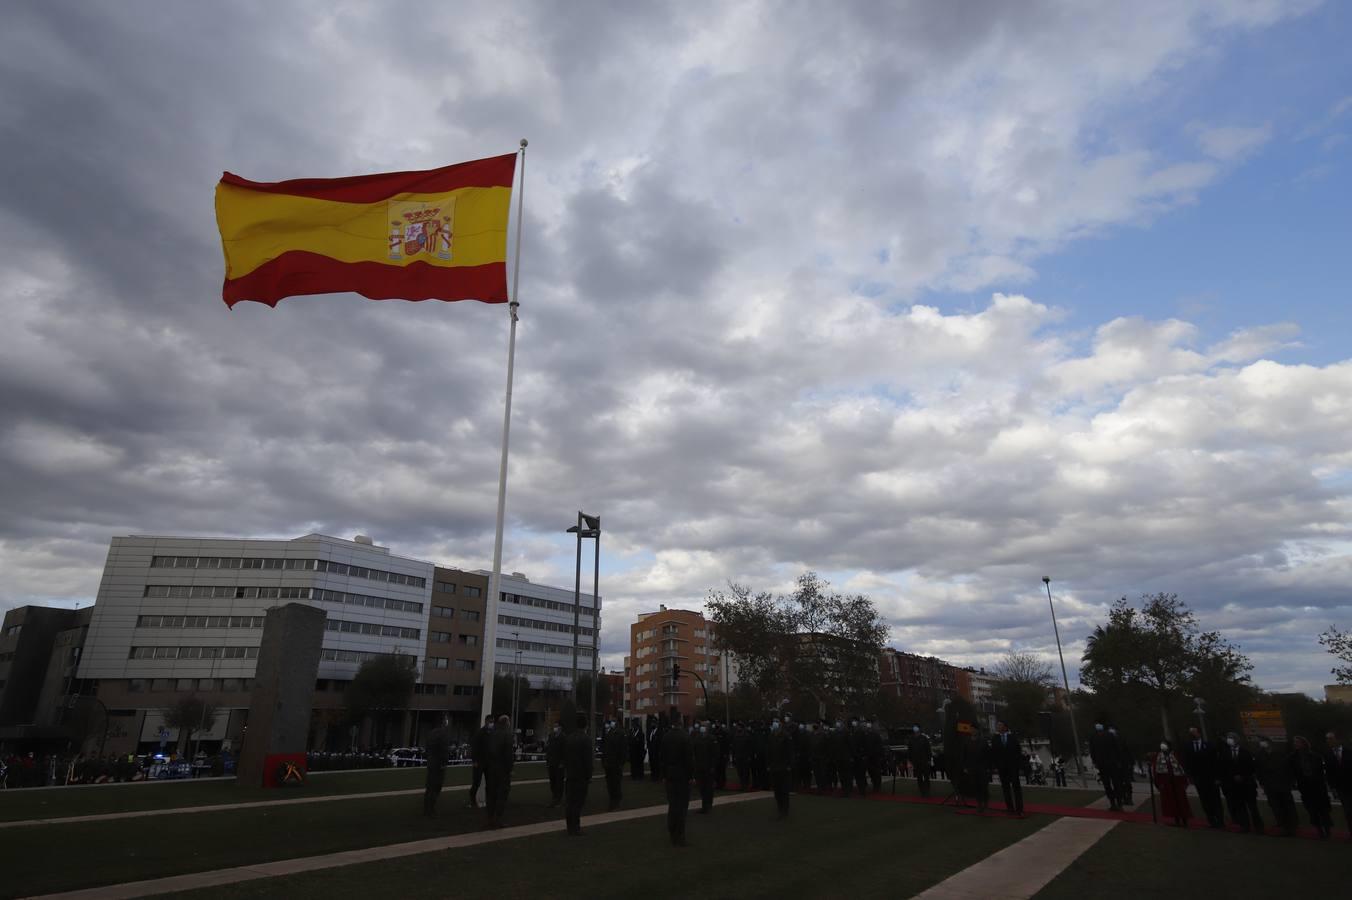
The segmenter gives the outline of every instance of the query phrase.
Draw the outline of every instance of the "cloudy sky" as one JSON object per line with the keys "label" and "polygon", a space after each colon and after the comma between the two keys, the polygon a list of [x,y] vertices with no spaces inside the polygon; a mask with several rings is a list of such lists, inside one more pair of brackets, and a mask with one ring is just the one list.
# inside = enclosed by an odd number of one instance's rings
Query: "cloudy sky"
{"label": "cloudy sky", "polygon": [[380,302],[340,294],[226,308],[212,190],[223,169],[263,181],[431,167],[509,152],[530,138],[505,567],[557,585],[572,582],[568,527],[579,507],[604,517],[605,661],[618,665],[633,616],[660,604],[694,606],[729,580],[777,590],[807,567],[877,600],[899,648],[987,665],[1011,647],[1056,658],[1040,576],[1051,575],[1072,660],[1112,599],[1172,590],[1250,654],[1263,687],[1319,693],[1332,661],[1314,640],[1330,624],[1352,625],[1352,157],[1352,7],[1344,3],[1176,0],[1102,4],[973,2],[393,4],[160,2],[5,4],[0,28],[0,605],[90,602],[113,534],[276,535],[369,533],[399,553],[475,569],[491,564],[507,334],[502,305]]}

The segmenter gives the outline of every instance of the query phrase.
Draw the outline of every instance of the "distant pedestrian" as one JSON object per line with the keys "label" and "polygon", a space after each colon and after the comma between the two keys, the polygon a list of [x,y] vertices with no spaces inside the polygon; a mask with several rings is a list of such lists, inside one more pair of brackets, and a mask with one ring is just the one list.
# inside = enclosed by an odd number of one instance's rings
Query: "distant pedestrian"
{"label": "distant pedestrian", "polygon": [[1241,745],[1239,736],[1231,731],[1226,738],[1226,748],[1220,751],[1218,759],[1218,769],[1221,776],[1221,785],[1232,820],[1246,833],[1255,830],[1261,835],[1264,831],[1264,825],[1257,804],[1257,779],[1256,764],[1252,753]]}
{"label": "distant pedestrian", "polygon": [[556,722],[551,729],[550,733],[545,742],[545,752],[546,772],[551,794],[551,801],[548,808],[556,808],[563,800],[565,775],[563,753],[565,740],[561,723]]}
{"label": "distant pedestrian", "polygon": [[1022,756],[1017,736],[1009,730],[1007,722],[997,721],[997,732],[992,738],[990,744],[995,771],[998,775],[1002,789],[1007,814],[1022,816],[1024,814],[1022,790],[1020,782],[1020,771]]}
{"label": "distant pedestrian", "polygon": [[1292,792],[1292,778],[1287,758],[1274,751],[1270,742],[1264,738],[1259,740],[1259,748],[1255,755],[1256,774],[1278,827],[1284,836],[1291,837],[1297,833],[1297,814]]}
{"label": "distant pedestrian", "polygon": [[1223,813],[1221,807],[1217,753],[1212,744],[1203,738],[1198,728],[1192,726],[1189,730],[1189,737],[1183,748],[1182,760],[1187,774],[1197,791],[1200,803],[1211,828],[1223,828]]}
{"label": "distant pedestrian", "polygon": [[913,723],[912,728],[912,733],[908,743],[907,755],[910,763],[914,770],[918,791],[921,797],[928,797],[930,793],[930,779],[932,759],[932,746],[929,737],[923,733],[918,723]]}
{"label": "distant pedestrian", "polygon": [[698,813],[707,815],[712,811],[715,780],[715,771],[718,755],[717,743],[710,733],[707,721],[699,723],[698,728],[692,729],[691,742],[694,780],[699,791],[701,803]]}
{"label": "distant pedestrian", "polygon": [[646,754],[646,742],[641,722],[634,718],[631,722],[631,730],[628,738],[631,774],[633,780],[642,780],[644,776],[644,765]]}
{"label": "distant pedestrian", "polygon": [[794,744],[791,737],[785,733],[781,723],[778,719],[772,719],[767,737],[767,771],[777,804],[778,818],[783,819],[788,818],[794,766]]}

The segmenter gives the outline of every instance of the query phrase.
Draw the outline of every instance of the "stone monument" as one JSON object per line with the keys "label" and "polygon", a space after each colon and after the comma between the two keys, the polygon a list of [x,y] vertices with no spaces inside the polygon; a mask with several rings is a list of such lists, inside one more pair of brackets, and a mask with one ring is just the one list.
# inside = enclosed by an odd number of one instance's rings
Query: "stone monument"
{"label": "stone monument", "polygon": [[299,754],[303,765],[326,618],[325,611],[302,604],[291,603],[269,609],[266,615],[250,704],[247,729],[238,761],[237,784],[258,787],[273,782],[270,763],[277,754]]}

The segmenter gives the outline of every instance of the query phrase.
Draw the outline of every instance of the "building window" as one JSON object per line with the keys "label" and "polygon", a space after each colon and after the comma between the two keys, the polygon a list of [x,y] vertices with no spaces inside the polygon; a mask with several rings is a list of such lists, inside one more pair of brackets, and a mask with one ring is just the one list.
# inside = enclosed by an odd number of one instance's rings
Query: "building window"
{"label": "building window", "polygon": [[455,662],[455,668],[459,670],[470,671],[475,669],[475,661],[466,659],[457,659]]}
{"label": "building window", "polygon": [[464,596],[471,598],[479,598],[482,594],[480,587],[470,586],[464,586]]}
{"label": "building window", "polygon": [[450,633],[435,631],[431,631],[429,634],[429,640],[434,643],[449,643],[452,635]]}
{"label": "building window", "polygon": [[478,685],[454,685],[452,689],[453,696],[481,696],[481,687]]}
{"label": "building window", "polygon": [[463,609],[461,611],[461,616],[465,621],[476,622],[480,620],[480,615],[479,611]]}
{"label": "building window", "polygon": [[129,679],[127,688],[129,692],[144,692],[146,688],[146,679]]}
{"label": "building window", "polygon": [[421,588],[426,586],[426,578],[315,559],[290,559],[271,557],[259,558],[177,557],[157,556],[152,558],[151,566],[155,568],[271,570],[295,570],[324,572]]}
{"label": "building window", "polygon": [[241,679],[237,678],[224,678],[222,681],[222,690],[225,692],[239,692],[242,688],[241,683]]}
{"label": "building window", "polygon": [[170,690],[170,684],[169,679],[163,678],[156,678],[151,680],[150,689],[153,692],[162,692]]}
{"label": "building window", "polygon": [[452,594],[456,593],[457,585],[453,583],[438,581],[435,584],[435,590],[445,593]]}
{"label": "building window", "polygon": [[442,670],[449,668],[449,660],[446,658],[428,658],[427,662],[429,668],[433,669]]}
{"label": "building window", "polygon": [[466,646],[477,646],[478,642],[478,637],[475,635],[462,634],[458,636],[459,643]]}
{"label": "building window", "polygon": [[431,612],[432,615],[450,619],[454,617],[455,608],[442,606],[433,606]]}
{"label": "building window", "polygon": [[179,692],[190,692],[194,690],[196,686],[196,680],[189,678],[179,678],[177,681],[175,690]]}

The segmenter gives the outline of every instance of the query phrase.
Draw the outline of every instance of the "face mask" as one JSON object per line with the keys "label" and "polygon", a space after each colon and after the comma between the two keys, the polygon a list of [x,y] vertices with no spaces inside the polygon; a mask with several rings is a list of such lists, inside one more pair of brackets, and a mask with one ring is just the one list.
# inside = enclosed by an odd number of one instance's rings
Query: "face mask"
{"label": "face mask", "polygon": [[1236,742],[1234,738],[1227,738],[1226,743],[1232,748],[1236,746]]}
{"label": "face mask", "polygon": [[913,726],[913,733],[918,734],[919,734],[920,730],[918,726]]}
{"label": "face mask", "polygon": [[1095,724],[1094,728],[1096,732],[1101,732],[1105,729],[1104,728],[1101,724]]}
{"label": "face mask", "polygon": [[843,722],[838,720],[835,727],[838,729],[843,728]]}
{"label": "face mask", "polygon": [[700,728],[700,733],[703,735],[707,735],[708,731],[708,727],[702,726]]}
{"label": "face mask", "polygon": [[780,728],[780,723],[777,721],[771,723],[771,731],[778,731]]}
{"label": "face mask", "polygon": [[1167,752],[1169,748],[1167,744],[1161,743],[1160,745],[1160,749],[1161,751],[1165,751]]}
{"label": "face mask", "polygon": [[1265,751],[1269,749],[1271,745],[1265,741],[1259,743],[1259,748]]}
{"label": "face mask", "polygon": [[1109,728],[1108,731],[1110,734],[1115,735],[1117,734],[1117,730],[1114,728]]}

